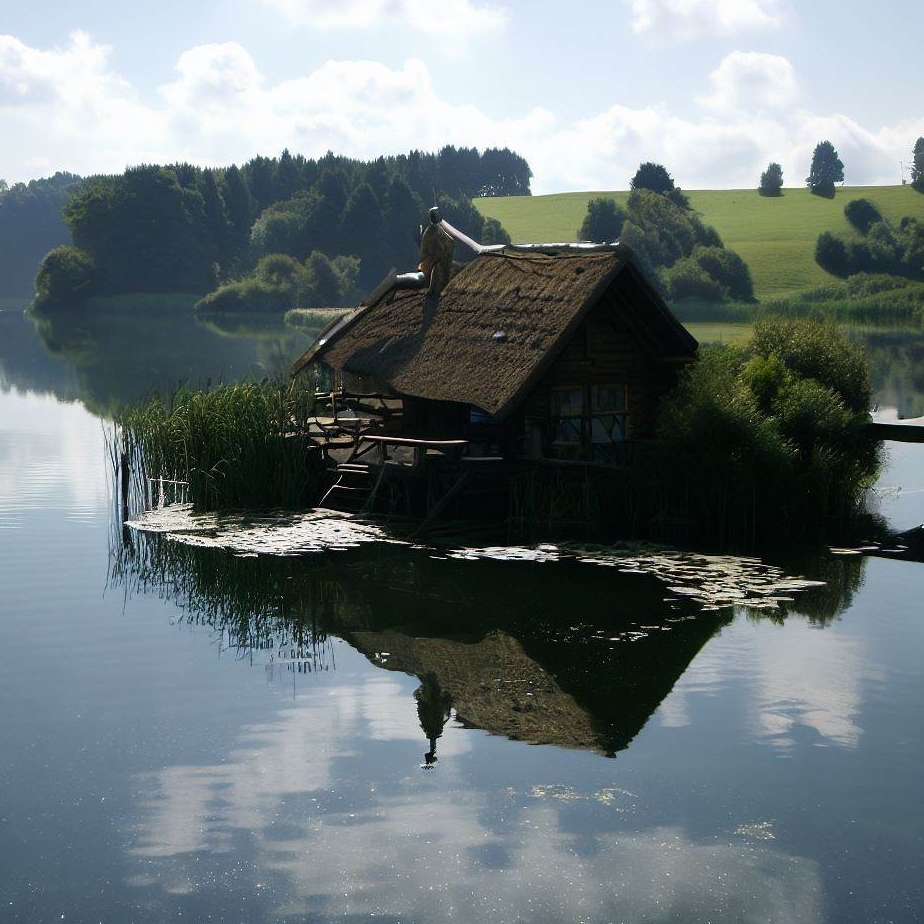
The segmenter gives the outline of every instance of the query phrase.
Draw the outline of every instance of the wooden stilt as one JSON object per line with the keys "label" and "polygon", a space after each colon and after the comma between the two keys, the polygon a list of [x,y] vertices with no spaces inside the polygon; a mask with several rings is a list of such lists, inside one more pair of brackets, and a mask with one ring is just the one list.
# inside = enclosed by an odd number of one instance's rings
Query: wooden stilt
{"label": "wooden stilt", "polygon": [[438,502],[432,507],[418,527],[410,534],[409,539],[413,539],[426,530],[464,485],[470,474],[470,470],[466,469],[461,472],[458,478]]}

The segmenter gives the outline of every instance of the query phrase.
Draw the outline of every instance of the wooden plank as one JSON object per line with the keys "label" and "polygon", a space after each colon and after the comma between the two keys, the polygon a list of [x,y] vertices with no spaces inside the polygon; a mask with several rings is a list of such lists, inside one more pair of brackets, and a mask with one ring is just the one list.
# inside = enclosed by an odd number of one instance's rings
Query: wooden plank
{"label": "wooden plank", "polygon": [[439,440],[394,436],[382,434],[368,434],[362,438],[367,441],[388,445],[418,448],[459,448],[468,445],[468,441],[460,439],[448,440]]}
{"label": "wooden plank", "polygon": [[883,440],[910,443],[924,443],[924,424],[919,419],[915,421],[881,422],[876,422],[869,424],[876,438]]}

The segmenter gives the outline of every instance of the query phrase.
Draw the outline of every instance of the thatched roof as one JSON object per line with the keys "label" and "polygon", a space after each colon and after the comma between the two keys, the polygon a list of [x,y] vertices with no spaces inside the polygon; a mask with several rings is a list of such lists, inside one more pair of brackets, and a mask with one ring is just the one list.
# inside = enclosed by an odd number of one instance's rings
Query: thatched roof
{"label": "thatched roof", "polygon": [[[526,654],[520,642],[501,631],[490,632],[477,642],[415,637],[393,630],[345,632],[344,637],[380,667],[421,676],[433,672],[444,690],[449,693],[458,718],[467,724],[497,735],[537,744],[551,744],[559,747],[606,751],[605,743],[588,712],[560,688],[553,676]],[[388,652],[387,660],[376,657],[378,652]]]}
{"label": "thatched roof", "polygon": [[482,253],[452,279],[439,298],[427,298],[419,291],[380,287],[366,305],[328,327],[293,368],[293,375],[314,359],[336,369],[384,383],[395,392],[428,399],[472,404],[501,419],[519,405],[577,330],[591,308],[611,289],[618,291],[619,309],[630,315],[654,361],[689,359],[697,345],[635,268],[630,251],[622,245],[594,249],[561,248],[524,250],[512,248]]}

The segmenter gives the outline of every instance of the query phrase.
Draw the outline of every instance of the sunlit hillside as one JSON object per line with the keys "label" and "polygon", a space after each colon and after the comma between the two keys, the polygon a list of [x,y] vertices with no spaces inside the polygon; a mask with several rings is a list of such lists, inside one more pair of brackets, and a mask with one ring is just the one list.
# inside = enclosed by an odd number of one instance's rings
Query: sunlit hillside
{"label": "sunlit hillside", "polygon": [[[843,208],[851,199],[863,197],[875,203],[885,217],[894,222],[909,214],[924,221],[924,197],[909,186],[839,188],[833,201],[813,196],[805,188],[785,189],[781,198],[765,198],[750,190],[688,190],[692,207],[702,214],[703,220],[717,229],[726,245],[741,254],[750,266],[758,299],[764,299],[785,296],[823,283],[832,278],[814,262],[814,245],[819,234],[827,229],[848,236],[851,230],[843,215]],[[581,224],[589,198],[605,195],[624,203],[628,196],[628,191],[612,192],[580,192],[528,197],[483,198],[474,200],[482,214],[498,218],[516,242],[573,241]]]}

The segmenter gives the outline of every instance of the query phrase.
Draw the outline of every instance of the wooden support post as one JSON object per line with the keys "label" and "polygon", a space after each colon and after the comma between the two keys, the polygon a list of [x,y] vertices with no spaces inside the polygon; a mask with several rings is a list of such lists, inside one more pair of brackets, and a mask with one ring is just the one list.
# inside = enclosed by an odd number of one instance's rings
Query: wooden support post
{"label": "wooden support post", "polygon": [[386,469],[385,461],[383,460],[379,473],[373,488],[359,513],[361,515],[367,512],[373,503],[384,478]]}
{"label": "wooden support post", "polygon": [[470,474],[470,470],[466,469],[461,472],[459,477],[443,496],[431,509],[416,529],[410,534],[409,539],[413,539],[427,529],[431,524],[448,504],[451,499],[459,492],[467,480]]}
{"label": "wooden support post", "polygon": [[129,510],[130,466],[127,453],[122,452],[120,456],[120,484],[122,524],[129,519]]}

